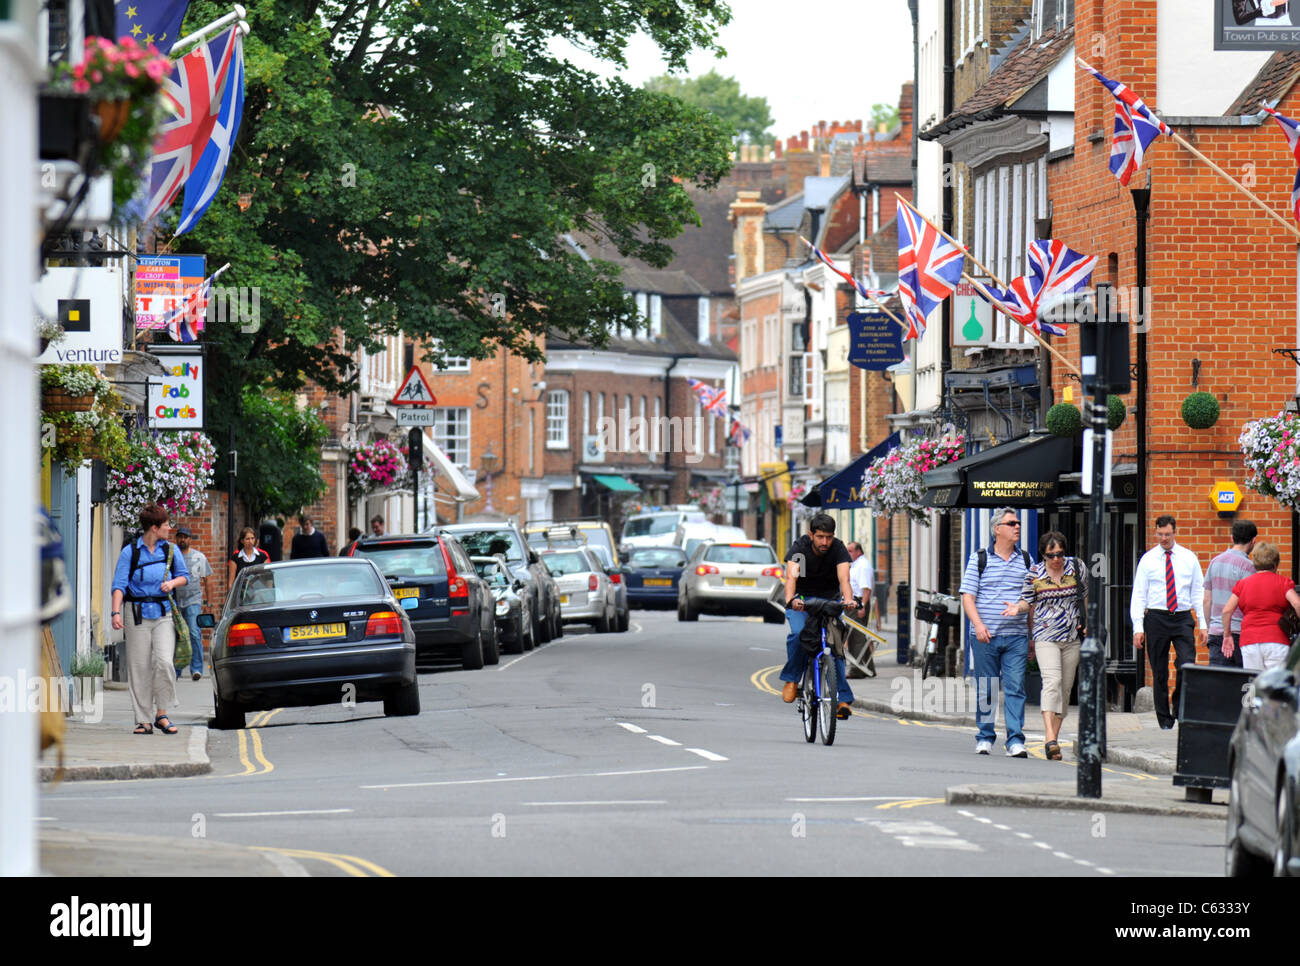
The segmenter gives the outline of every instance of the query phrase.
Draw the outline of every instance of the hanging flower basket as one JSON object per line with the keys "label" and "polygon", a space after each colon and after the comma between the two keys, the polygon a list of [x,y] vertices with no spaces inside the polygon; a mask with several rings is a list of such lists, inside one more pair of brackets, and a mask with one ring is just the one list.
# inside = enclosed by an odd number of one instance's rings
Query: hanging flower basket
{"label": "hanging flower basket", "polygon": [[121,132],[130,116],[131,101],[124,99],[98,101],[92,106],[100,122],[99,139],[102,144],[111,144]]}
{"label": "hanging flower basket", "polygon": [[1278,415],[1246,423],[1238,440],[1248,473],[1244,483],[1246,487],[1276,500],[1282,505],[1293,510],[1300,510],[1300,414],[1283,412]]}
{"label": "hanging flower basket", "polygon": [[56,388],[42,390],[42,410],[49,413],[86,412],[92,409],[96,398],[94,393],[88,393],[80,395],[73,395],[62,389]]}
{"label": "hanging flower basket", "polygon": [[929,515],[921,503],[924,494],[923,473],[961,458],[965,451],[966,437],[959,432],[936,439],[919,439],[904,443],[869,465],[863,476],[863,499],[877,515],[891,516],[905,513],[918,522],[929,525]]}
{"label": "hanging flower basket", "polygon": [[354,449],[348,463],[348,487],[350,496],[356,498],[368,495],[378,490],[392,488],[408,475],[407,448],[387,438],[380,438]]}
{"label": "hanging flower basket", "polygon": [[175,516],[195,514],[206,505],[208,487],[212,482],[215,450],[208,436],[196,431],[158,432],[141,429],[129,438],[129,458],[122,470],[108,474],[108,492],[114,522],[128,529],[137,528],[140,509],[148,503],[155,502]]}

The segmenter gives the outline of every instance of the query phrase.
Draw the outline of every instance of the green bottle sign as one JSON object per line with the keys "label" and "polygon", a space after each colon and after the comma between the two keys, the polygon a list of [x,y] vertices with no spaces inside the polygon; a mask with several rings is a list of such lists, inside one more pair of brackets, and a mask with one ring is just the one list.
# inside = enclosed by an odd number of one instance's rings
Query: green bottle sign
{"label": "green bottle sign", "polygon": [[991,305],[980,296],[969,282],[962,281],[958,286],[953,297],[954,321],[953,346],[983,346],[993,343],[993,325],[994,311]]}

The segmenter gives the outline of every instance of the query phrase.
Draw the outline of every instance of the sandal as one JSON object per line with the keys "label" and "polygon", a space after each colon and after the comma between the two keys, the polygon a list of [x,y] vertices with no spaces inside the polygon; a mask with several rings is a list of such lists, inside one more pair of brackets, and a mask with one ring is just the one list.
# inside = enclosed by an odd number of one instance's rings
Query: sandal
{"label": "sandal", "polygon": [[1060,747],[1057,741],[1047,741],[1044,746],[1047,759],[1052,760],[1062,760],[1062,755]]}
{"label": "sandal", "polygon": [[136,726],[132,734],[141,735],[153,734],[153,726],[143,723],[141,723]]}
{"label": "sandal", "polygon": [[[155,718],[154,725],[159,729],[161,733],[171,735],[177,734],[179,729],[175,725],[171,723],[169,718],[165,715],[160,715]],[[166,721],[166,725],[161,724]]]}

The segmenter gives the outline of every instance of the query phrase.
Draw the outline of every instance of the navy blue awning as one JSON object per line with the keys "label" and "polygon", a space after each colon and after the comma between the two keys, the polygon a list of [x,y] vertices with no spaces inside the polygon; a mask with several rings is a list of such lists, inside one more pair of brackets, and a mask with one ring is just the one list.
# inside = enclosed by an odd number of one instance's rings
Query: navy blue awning
{"label": "navy blue awning", "polygon": [[818,484],[800,501],[808,506],[839,510],[863,508],[867,505],[860,497],[865,470],[874,461],[900,445],[900,434],[895,432],[847,467]]}

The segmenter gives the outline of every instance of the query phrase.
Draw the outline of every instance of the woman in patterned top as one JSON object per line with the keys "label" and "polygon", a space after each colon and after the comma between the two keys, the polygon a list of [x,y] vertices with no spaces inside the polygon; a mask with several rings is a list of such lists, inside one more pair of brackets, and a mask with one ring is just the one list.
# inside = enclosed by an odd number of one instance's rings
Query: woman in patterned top
{"label": "woman in patterned top", "polygon": [[1058,531],[1049,531],[1040,540],[1040,561],[1027,572],[1020,602],[1007,606],[1004,616],[1029,612],[1031,616],[1030,648],[1036,653],[1042,679],[1041,706],[1046,733],[1045,754],[1051,760],[1062,760],[1058,739],[1078,664],[1086,612],[1087,572],[1080,559],[1066,556],[1066,537]]}

